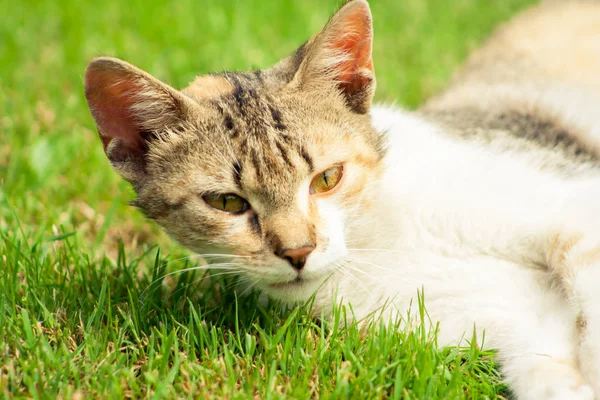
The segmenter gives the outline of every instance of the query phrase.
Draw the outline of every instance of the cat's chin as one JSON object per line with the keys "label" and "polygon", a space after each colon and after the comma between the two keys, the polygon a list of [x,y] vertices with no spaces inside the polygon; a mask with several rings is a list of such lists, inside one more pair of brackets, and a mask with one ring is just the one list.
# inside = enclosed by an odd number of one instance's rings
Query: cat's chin
{"label": "cat's chin", "polygon": [[292,281],[260,285],[262,290],[262,291],[272,298],[288,302],[303,302],[308,300],[319,288],[323,284],[323,279],[304,279],[298,278]]}

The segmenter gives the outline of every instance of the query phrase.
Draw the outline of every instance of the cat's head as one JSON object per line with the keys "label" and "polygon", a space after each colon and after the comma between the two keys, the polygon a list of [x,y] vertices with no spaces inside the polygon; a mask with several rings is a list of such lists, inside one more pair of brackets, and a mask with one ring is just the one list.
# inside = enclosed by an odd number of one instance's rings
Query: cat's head
{"label": "cat's head", "polygon": [[136,204],[179,242],[198,253],[230,254],[240,273],[273,296],[288,300],[304,300],[342,265],[347,252],[346,237],[349,227],[373,195],[372,187],[379,177],[383,152],[382,139],[371,127],[369,110],[375,87],[372,59],[372,25],[368,4],[362,0],[351,0],[342,7],[322,30],[292,55],[271,68],[247,73],[226,73],[201,76],[183,91],[178,91],[125,62],[110,58],[100,58],[91,62],[85,75],[85,94],[107,155],[113,167],[134,186],[137,196]]}

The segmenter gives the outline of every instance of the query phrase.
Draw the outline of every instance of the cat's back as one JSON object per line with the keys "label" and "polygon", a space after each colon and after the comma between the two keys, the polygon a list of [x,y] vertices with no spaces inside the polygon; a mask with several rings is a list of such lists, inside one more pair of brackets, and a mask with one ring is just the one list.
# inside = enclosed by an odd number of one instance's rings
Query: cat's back
{"label": "cat's back", "polygon": [[460,138],[477,140],[501,150],[536,153],[535,162],[544,161],[542,167],[567,172],[600,167],[600,66],[600,1],[590,0],[545,1],[524,12],[499,28],[479,50],[475,51],[444,92],[430,100],[420,111],[426,118],[442,125]]}

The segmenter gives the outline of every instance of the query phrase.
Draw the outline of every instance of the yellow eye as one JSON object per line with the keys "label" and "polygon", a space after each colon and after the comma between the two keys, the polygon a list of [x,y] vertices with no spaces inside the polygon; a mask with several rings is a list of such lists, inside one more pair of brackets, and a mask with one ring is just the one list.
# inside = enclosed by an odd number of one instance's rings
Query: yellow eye
{"label": "yellow eye", "polygon": [[330,191],[338,184],[342,177],[343,173],[343,168],[341,165],[330,168],[316,176],[311,183],[310,188],[310,194],[318,194]]}
{"label": "yellow eye", "polygon": [[210,206],[218,210],[234,214],[241,214],[248,210],[249,206],[248,202],[244,199],[234,194],[208,194],[203,196],[204,201]]}

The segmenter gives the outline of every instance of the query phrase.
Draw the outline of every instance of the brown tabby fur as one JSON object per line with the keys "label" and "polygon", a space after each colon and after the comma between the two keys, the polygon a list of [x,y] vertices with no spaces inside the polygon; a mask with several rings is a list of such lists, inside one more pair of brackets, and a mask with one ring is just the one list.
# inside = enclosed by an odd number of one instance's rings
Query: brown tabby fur
{"label": "brown tabby fur", "polygon": [[495,142],[499,147],[528,152],[532,158],[544,160],[544,167],[568,175],[591,168],[597,168],[600,163],[600,137],[584,136],[582,128],[574,120],[575,116],[565,110],[580,102],[587,103],[586,92],[572,94],[564,91],[565,86],[582,87],[595,94],[600,93],[600,40],[597,34],[600,23],[600,0],[556,0],[543,2],[519,15],[496,31],[486,44],[473,53],[462,69],[455,76],[448,89],[428,102],[421,110],[425,115],[450,127],[460,136],[473,138],[487,142]]}
{"label": "brown tabby fur", "polygon": [[[319,223],[312,210],[299,210],[294,201],[297,186],[305,177],[321,172],[344,157],[354,160],[357,168],[364,170],[360,178],[345,186],[343,198],[351,204],[367,182],[377,178],[383,147],[380,135],[373,130],[367,113],[375,87],[372,69],[358,70],[354,79],[346,79],[349,71],[340,67],[345,56],[336,41],[371,39],[372,32],[354,32],[355,27],[341,24],[337,14],[322,31],[290,56],[270,69],[245,73],[226,73],[201,76],[180,92],[167,86],[134,66],[113,58],[98,58],[90,64],[86,77],[86,95],[112,165],[135,187],[138,196],[135,204],[150,218],[155,220],[184,245],[195,250],[199,242],[229,243],[237,254],[258,255],[283,249],[315,244],[315,224]],[[247,217],[247,228],[232,236],[226,235],[232,222],[225,216],[203,212],[199,203],[203,193],[241,193],[254,207]],[[112,113],[105,97],[112,99],[128,110],[122,119],[142,134],[124,133],[123,137],[134,136],[143,138],[143,142],[132,143],[107,131],[103,115],[105,109]],[[347,14],[362,6],[362,2],[349,2],[345,7]],[[106,75],[118,83],[108,95],[106,88],[112,85],[103,79]],[[353,81],[359,82],[354,86],[341,87]]]}

